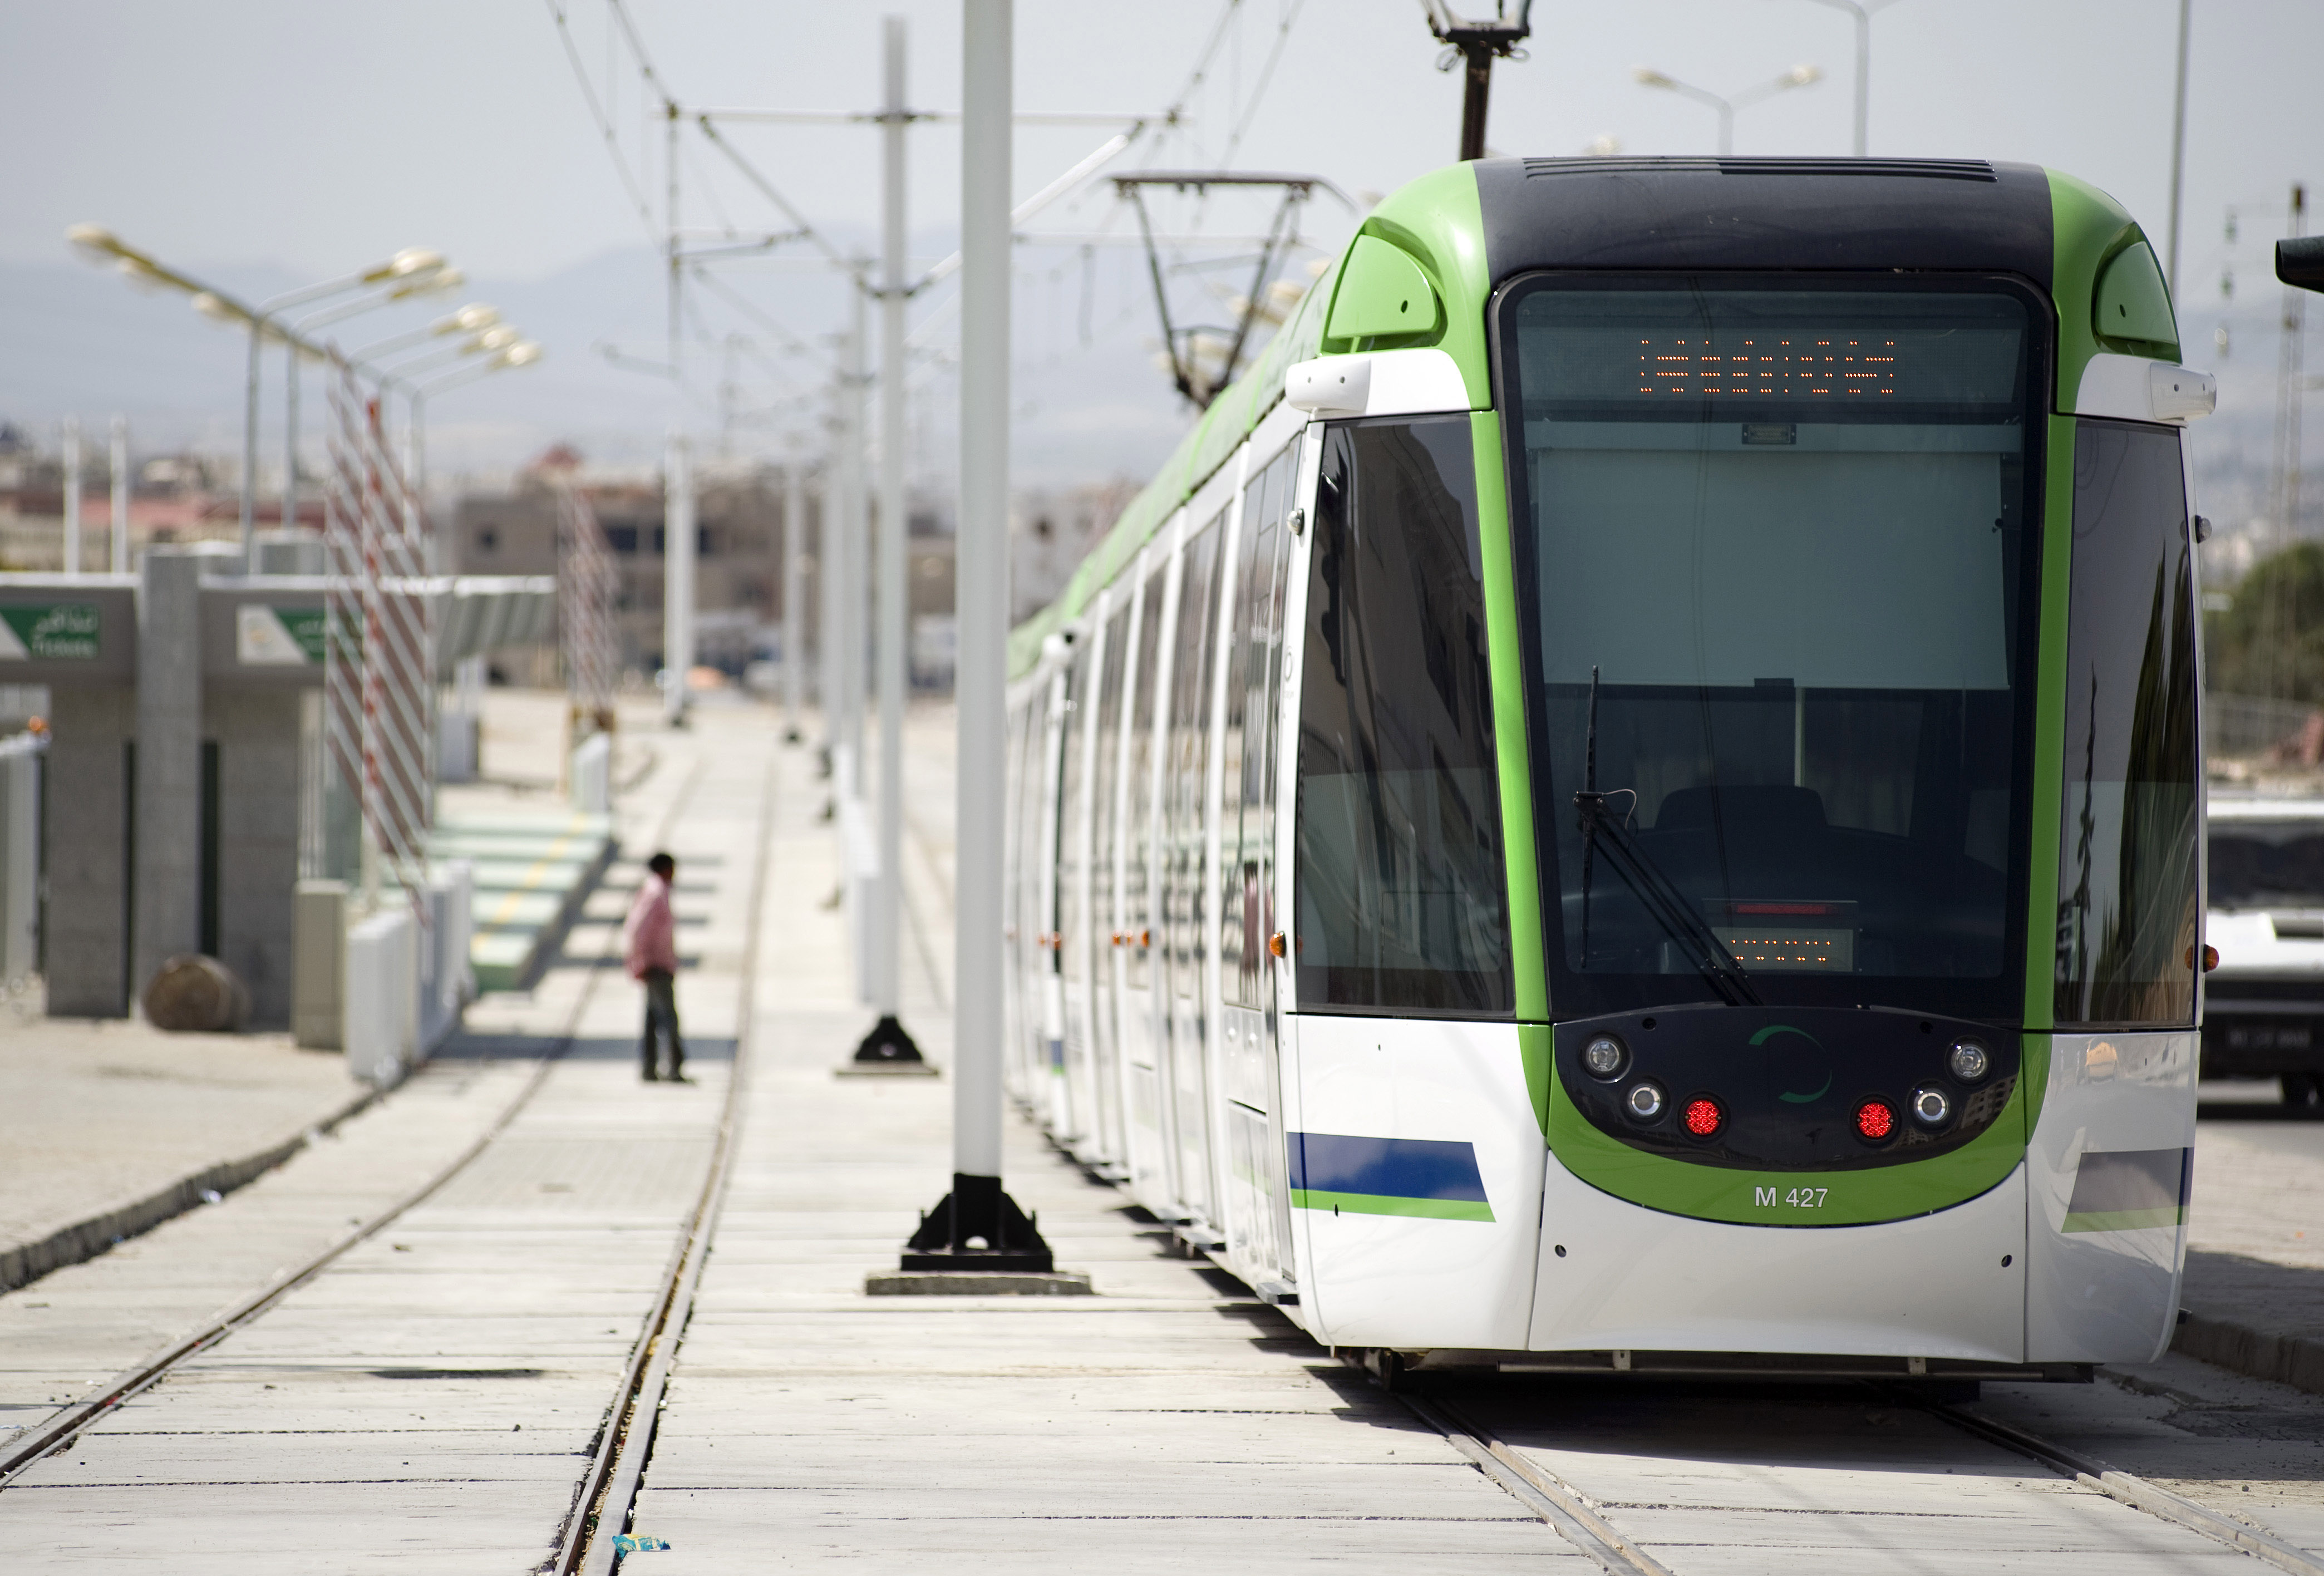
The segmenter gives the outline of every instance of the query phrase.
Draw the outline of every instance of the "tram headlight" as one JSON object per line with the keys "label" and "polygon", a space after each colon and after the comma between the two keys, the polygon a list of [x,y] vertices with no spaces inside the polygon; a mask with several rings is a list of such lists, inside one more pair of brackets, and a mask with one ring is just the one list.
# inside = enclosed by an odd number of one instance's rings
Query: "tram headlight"
{"label": "tram headlight", "polygon": [[1581,1057],[1584,1068],[1592,1076],[1602,1081],[1610,1081],[1619,1077],[1628,1066],[1629,1057],[1626,1045],[1616,1036],[1602,1034],[1591,1037],[1583,1047]]}
{"label": "tram headlight", "polygon": [[1950,1097],[1941,1089],[1932,1086],[1923,1086],[1914,1092],[1909,1106],[1914,1120],[1921,1126],[1932,1129],[1942,1127],[1952,1116],[1952,1108]]}
{"label": "tram headlight", "polygon": [[1990,1054],[1983,1045],[1972,1039],[1962,1039],[1954,1044],[1948,1054],[1947,1065],[1953,1077],[1964,1083],[1974,1083],[1985,1077],[1993,1065]]}
{"label": "tram headlight", "polygon": [[1861,1138],[1871,1143],[1884,1143],[1894,1135],[1897,1121],[1896,1109],[1885,1099],[1874,1098],[1860,1101],[1854,1113],[1855,1127]]}
{"label": "tram headlight", "polygon": [[1725,1114],[1718,1101],[1707,1095],[1699,1095],[1687,1101],[1682,1111],[1682,1123],[1688,1134],[1698,1138],[1708,1138],[1716,1135],[1724,1125]]}
{"label": "tram headlight", "polygon": [[1650,1080],[1642,1080],[1629,1089],[1624,1099],[1625,1109],[1632,1119],[1641,1122],[1651,1122],[1663,1115],[1667,1104],[1667,1097],[1661,1086]]}

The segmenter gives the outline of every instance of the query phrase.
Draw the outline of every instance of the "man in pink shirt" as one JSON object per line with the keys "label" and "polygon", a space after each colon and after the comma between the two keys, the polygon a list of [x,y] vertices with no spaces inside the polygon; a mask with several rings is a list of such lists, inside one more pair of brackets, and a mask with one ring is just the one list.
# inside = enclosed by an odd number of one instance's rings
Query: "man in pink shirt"
{"label": "man in pink shirt", "polygon": [[669,1081],[682,1082],[683,1050],[674,992],[674,976],[678,963],[670,896],[675,872],[675,860],[666,853],[657,853],[648,861],[646,872],[622,927],[627,972],[645,986],[646,1004],[641,1052],[644,1081],[657,1081],[657,1031],[666,1034],[669,1046]]}

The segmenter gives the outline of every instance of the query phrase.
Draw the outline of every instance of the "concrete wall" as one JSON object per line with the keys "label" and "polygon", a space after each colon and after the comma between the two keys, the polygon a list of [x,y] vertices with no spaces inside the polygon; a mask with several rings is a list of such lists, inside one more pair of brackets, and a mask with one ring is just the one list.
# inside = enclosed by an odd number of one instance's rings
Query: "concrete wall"
{"label": "concrete wall", "polygon": [[128,800],[124,752],[135,730],[135,692],[126,687],[57,687],[52,690],[51,743],[46,764],[48,892],[45,945],[48,1012],[60,1017],[120,1017],[126,1012]]}
{"label": "concrete wall", "polygon": [[252,991],[254,1028],[281,1028],[290,1023],[300,814],[300,691],[214,684],[206,687],[203,733],[218,750],[218,956]]}

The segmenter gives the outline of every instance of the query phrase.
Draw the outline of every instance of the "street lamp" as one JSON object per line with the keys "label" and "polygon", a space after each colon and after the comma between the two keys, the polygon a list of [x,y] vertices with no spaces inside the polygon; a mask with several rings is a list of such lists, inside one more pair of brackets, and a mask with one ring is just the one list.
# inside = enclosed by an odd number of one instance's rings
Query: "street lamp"
{"label": "street lamp", "polygon": [[1853,152],[1858,158],[1867,155],[1868,143],[1869,42],[1869,23],[1872,16],[1895,0],[1813,0],[1818,3],[1849,13],[1854,20],[1856,45]]}
{"label": "street lamp", "polygon": [[142,286],[175,288],[188,291],[197,310],[218,322],[246,324],[250,335],[240,523],[241,544],[245,569],[253,558],[256,475],[260,350],[269,336],[291,346],[293,360],[300,351],[318,355],[324,354],[277,318],[283,309],[359,289],[389,286],[382,300],[396,299],[398,290],[415,292],[447,272],[457,278],[440,253],[425,248],[407,248],[373,267],[292,290],[251,305],[190,277],[126,244],[104,226],[85,223],[69,228],[66,239],[91,261],[113,260],[129,281]]}
{"label": "street lamp", "polygon": [[497,343],[486,361],[451,367],[417,382],[409,380],[410,366],[383,376],[383,386],[394,385],[404,388],[408,399],[409,493],[413,498],[424,501],[426,481],[425,406],[429,398],[503,371],[519,369],[539,363],[545,352],[538,343],[518,337],[512,330],[499,327],[475,337],[480,341],[504,334],[509,337]]}
{"label": "street lamp", "polygon": [[1686,83],[1649,67],[1634,68],[1633,77],[1643,87],[1672,92],[1713,107],[1719,116],[1719,155],[1724,157],[1732,154],[1734,116],[1737,112],[1787,90],[1809,86],[1821,79],[1823,73],[1820,67],[1803,63],[1766,83],[1743,90],[1729,99]]}
{"label": "street lamp", "polygon": [[[292,325],[293,334],[301,336],[311,331],[374,309],[420,297],[450,292],[465,281],[466,275],[458,267],[439,264],[433,268],[412,268],[372,294],[313,313]],[[300,407],[300,362],[302,355],[322,359],[293,342],[286,353],[285,471],[281,523],[287,530],[296,525],[298,451]]]}

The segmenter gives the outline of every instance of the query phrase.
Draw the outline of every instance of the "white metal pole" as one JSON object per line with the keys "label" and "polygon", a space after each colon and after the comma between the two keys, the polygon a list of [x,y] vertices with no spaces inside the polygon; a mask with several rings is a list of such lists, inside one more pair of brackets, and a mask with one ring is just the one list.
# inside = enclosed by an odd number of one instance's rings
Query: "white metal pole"
{"label": "white metal pole", "polygon": [[869,380],[865,364],[869,328],[862,271],[851,279],[851,325],[848,341],[844,448],[847,479],[846,506],[842,530],[846,576],[843,590],[843,653],[844,698],[841,728],[851,775],[842,790],[859,797],[866,689],[867,584],[869,567],[865,389]]}
{"label": "white metal pole", "polygon": [[78,416],[68,416],[63,420],[61,439],[63,559],[66,573],[78,573],[81,562],[81,456],[80,426]]}
{"label": "white metal pole", "polygon": [[262,333],[260,319],[250,323],[245,398],[245,423],[239,522],[240,545],[245,573],[254,558],[255,502],[258,462]]}
{"label": "white metal pole", "polygon": [[842,356],[842,368],[834,383],[834,407],[827,430],[831,442],[824,467],[816,542],[819,615],[816,648],[822,749],[827,770],[841,742],[839,719],[844,705],[844,687],[841,666],[843,616],[842,597],[844,582],[843,535],[846,493],[844,456],[845,438],[845,357]]}
{"label": "white metal pole", "polygon": [[[285,345],[286,396],[284,448],[285,473],[283,481],[281,527],[286,532],[297,528],[298,466],[300,382],[300,351],[296,345]],[[255,563],[245,566],[247,573],[256,573]]]}
{"label": "white metal pole", "polygon": [[[109,452],[110,472],[110,561],[115,573],[126,573],[130,489],[126,417],[116,414],[111,419]],[[67,566],[76,571],[79,567],[77,562]]]}
{"label": "white metal pole", "polygon": [[667,447],[664,536],[664,636],[665,717],[673,723],[682,720],[687,705],[687,677],[694,663],[694,567],[696,539],[696,508],[690,450],[687,438],[673,431]]}
{"label": "white metal pole", "polygon": [[957,755],[954,1162],[957,1192],[961,1178],[1001,1176],[1004,838],[1010,375],[1012,0],[964,0],[963,239],[960,389],[961,464],[957,550]]}
{"label": "white metal pole", "polygon": [[786,742],[797,743],[801,738],[800,717],[804,701],[805,677],[805,488],[802,461],[796,447],[785,470],[781,584],[783,659],[782,676]]}
{"label": "white metal pole", "polygon": [[875,641],[881,749],[877,834],[879,865],[868,928],[871,1003],[884,1028],[892,1028],[900,1006],[900,853],[903,782],[902,722],[906,694],[905,610],[907,537],[904,336],[906,288],[906,23],[901,16],[888,16],[883,24],[882,247],[881,290],[880,459]]}
{"label": "white metal pole", "polygon": [[1858,157],[1867,156],[1868,143],[1869,14],[1860,5],[1851,5],[1856,27],[1856,94],[1853,152]]}
{"label": "white metal pole", "polygon": [[2179,10],[2166,275],[2166,282],[2174,293],[2178,286],[2183,187],[2183,160],[2185,143],[2189,52],[2191,19],[2191,0],[2181,0]]}

